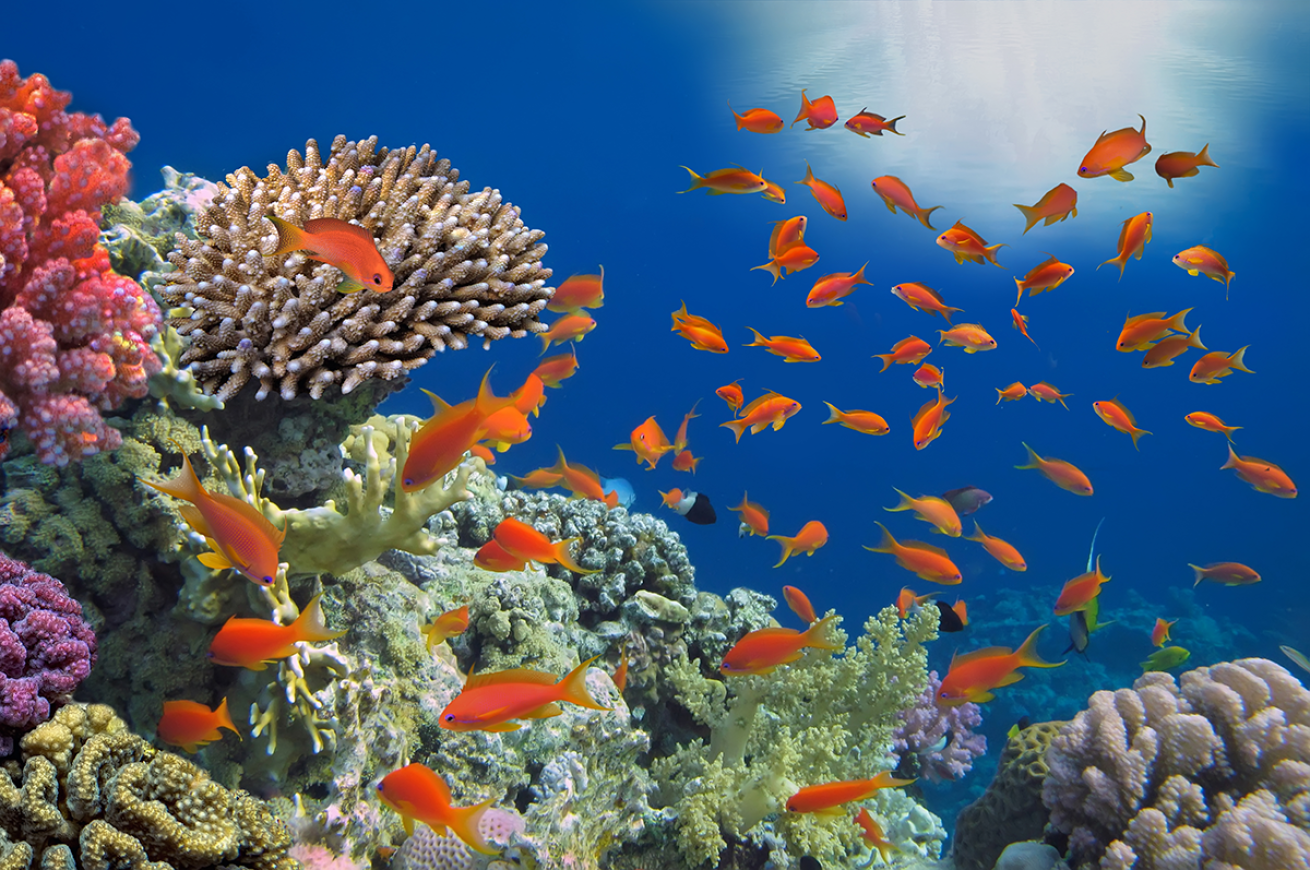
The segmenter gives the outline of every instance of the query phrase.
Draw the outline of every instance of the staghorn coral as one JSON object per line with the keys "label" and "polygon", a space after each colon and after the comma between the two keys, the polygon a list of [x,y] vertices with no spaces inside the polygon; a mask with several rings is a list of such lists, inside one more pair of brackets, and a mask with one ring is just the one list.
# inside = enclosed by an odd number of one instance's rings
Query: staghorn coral
{"label": "staghorn coral", "polygon": [[[253,378],[259,381],[258,398],[273,392],[288,400],[306,391],[316,399],[334,385],[347,394],[369,380],[391,381],[420,366],[438,350],[465,348],[471,336],[485,341],[545,331],[537,318],[553,292],[544,285],[552,272],[539,263],[546,251],[541,232],[525,228],[516,209],[490,187],[477,193],[429,148],[379,149],[376,137],[356,142],[337,135],[325,156],[314,139],[307,142],[304,155],[290,151],[285,172],[272,164],[263,178],[246,166],[232,174],[197,222],[198,242],[181,236],[168,261],[176,268],[157,289],[165,300],[187,312],[173,311],[170,323],[192,343],[182,356],[206,392],[230,400]],[[272,257],[277,233],[265,217],[271,213],[300,227],[308,220],[332,216],[368,228],[395,277],[395,289],[385,294],[365,292],[342,296],[335,289],[340,271],[299,253]]]}
{"label": "staghorn coral", "polygon": [[1307,870],[1310,866],[1310,692],[1278,663],[1252,657],[1183,673],[1178,683],[1167,673],[1149,673],[1135,681],[1133,689],[1095,692],[1085,710],[1060,731],[1046,757],[1050,768],[1042,795],[1054,827],[1070,835],[1071,867],[1107,870],[1169,870],[1202,866],[1210,870]]}

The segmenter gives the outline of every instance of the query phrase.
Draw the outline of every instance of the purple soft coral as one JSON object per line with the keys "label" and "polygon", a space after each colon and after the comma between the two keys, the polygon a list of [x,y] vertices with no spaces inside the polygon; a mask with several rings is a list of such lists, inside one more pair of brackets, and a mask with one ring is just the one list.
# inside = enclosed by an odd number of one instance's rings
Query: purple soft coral
{"label": "purple soft coral", "polygon": [[986,753],[986,738],[972,730],[982,723],[981,710],[977,704],[967,703],[948,708],[941,708],[934,701],[941,682],[936,671],[931,671],[928,685],[913,707],[901,713],[902,723],[895,731],[894,744],[903,761],[898,770],[903,771],[908,767],[917,769],[917,775],[934,782],[961,778],[972,768],[973,759]]}
{"label": "purple soft coral", "polygon": [[89,672],[96,656],[96,637],[83,618],[81,605],[69,595],[61,582],[0,553],[0,757],[12,753],[14,736],[48,719],[53,708],[65,703]]}

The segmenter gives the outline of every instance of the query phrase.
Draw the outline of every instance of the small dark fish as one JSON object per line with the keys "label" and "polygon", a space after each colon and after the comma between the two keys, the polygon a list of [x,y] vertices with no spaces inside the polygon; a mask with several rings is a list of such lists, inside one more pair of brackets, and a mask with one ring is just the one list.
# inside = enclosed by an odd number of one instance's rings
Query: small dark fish
{"label": "small dark fish", "polygon": [[684,516],[693,523],[705,525],[714,524],[717,519],[716,512],[707,495],[686,490],[681,501],[671,507],[678,513]]}
{"label": "small dark fish", "polygon": [[1069,627],[1070,635],[1070,643],[1063,653],[1075,651],[1080,654],[1084,654],[1089,644],[1090,635],[1084,611],[1076,611],[1071,614]]}
{"label": "small dark fish", "polygon": [[822,866],[818,860],[810,856],[806,856],[801,858],[799,862],[800,870],[822,870]]}
{"label": "small dark fish", "polygon": [[950,490],[942,494],[942,498],[951,504],[958,515],[965,516],[975,512],[993,500],[991,494],[979,488],[971,486],[967,486],[962,488]]}
{"label": "small dark fish", "polygon": [[959,632],[965,628],[965,624],[957,612],[949,605],[939,600],[935,600],[931,603],[939,609],[939,632]]}
{"label": "small dark fish", "polygon": [[1007,732],[1007,738],[1012,738],[1016,736],[1031,725],[1031,720],[1029,716],[1025,715],[1020,718]]}

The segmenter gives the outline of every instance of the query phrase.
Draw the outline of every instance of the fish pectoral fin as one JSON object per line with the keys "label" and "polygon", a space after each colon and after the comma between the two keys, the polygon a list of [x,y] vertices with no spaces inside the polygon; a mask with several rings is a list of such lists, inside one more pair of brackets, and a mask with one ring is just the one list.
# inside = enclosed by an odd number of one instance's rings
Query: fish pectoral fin
{"label": "fish pectoral fin", "polygon": [[846,807],[844,803],[836,806],[823,808],[813,811],[813,814],[829,817],[845,816]]}
{"label": "fish pectoral fin", "polygon": [[1134,180],[1134,176],[1123,168],[1110,172],[1109,175],[1116,180],[1122,182],[1128,182]]}
{"label": "fish pectoral fin", "polygon": [[351,294],[356,293],[364,289],[365,285],[358,281],[349,277],[345,277],[335,288],[337,292],[344,294]]}
{"label": "fish pectoral fin", "polygon": [[990,692],[982,692],[982,693],[973,698],[971,702],[978,703],[984,703],[994,699],[996,697]]}
{"label": "fish pectoral fin", "polygon": [[1199,269],[1188,269],[1187,271],[1190,276],[1196,276],[1200,274]]}
{"label": "fish pectoral fin", "polygon": [[518,724],[513,722],[503,722],[487,726],[483,726],[480,730],[491,732],[506,732],[518,730],[522,727]]}
{"label": "fish pectoral fin", "polygon": [[1007,675],[998,682],[996,687],[1002,687],[1011,685],[1024,679],[1024,674],[1017,670]]}
{"label": "fish pectoral fin", "polygon": [[233,567],[230,561],[218,552],[206,552],[196,557],[202,564],[209,568],[217,570],[225,570]]}
{"label": "fish pectoral fin", "polygon": [[530,719],[542,719],[557,716],[562,714],[562,709],[557,703],[551,702],[522,715],[521,718]]}

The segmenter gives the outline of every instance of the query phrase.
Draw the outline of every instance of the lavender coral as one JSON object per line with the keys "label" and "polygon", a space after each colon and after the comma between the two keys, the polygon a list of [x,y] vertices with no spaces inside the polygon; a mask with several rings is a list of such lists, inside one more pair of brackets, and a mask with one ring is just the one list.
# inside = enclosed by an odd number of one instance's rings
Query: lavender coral
{"label": "lavender coral", "polygon": [[937,671],[931,671],[927,688],[918,697],[913,707],[904,710],[894,736],[894,746],[901,755],[900,774],[921,777],[933,782],[962,778],[972,767],[974,759],[986,753],[986,737],[973,731],[982,723],[981,709],[978,704],[968,703],[948,708],[939,707],[935,699],[941,684]]}

